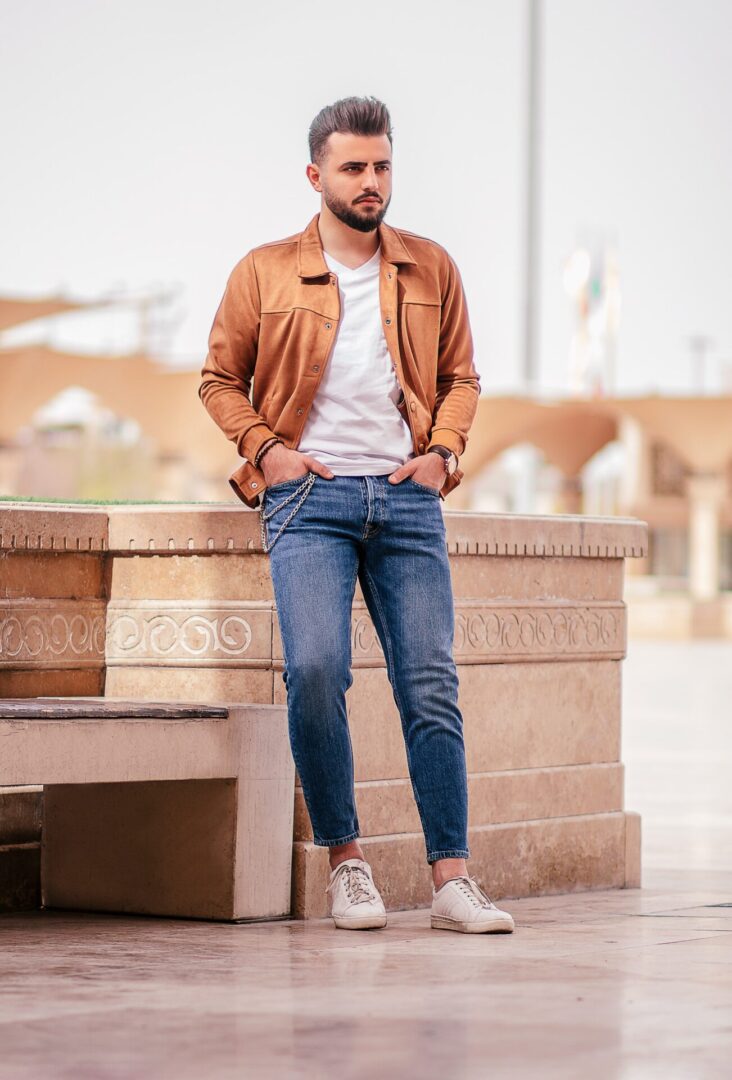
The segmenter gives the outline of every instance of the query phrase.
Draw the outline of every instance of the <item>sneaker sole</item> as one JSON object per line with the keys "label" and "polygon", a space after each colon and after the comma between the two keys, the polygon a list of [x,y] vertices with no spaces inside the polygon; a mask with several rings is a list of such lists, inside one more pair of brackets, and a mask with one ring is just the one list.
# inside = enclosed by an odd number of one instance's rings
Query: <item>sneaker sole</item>
{"label": "sneaker sole", "polygon": [[431,928],[435,929],[450,930],[465,933],[512,933],[515,925],[505,920],[497,920],[489,924],[473,922],[462,922],[442,916],[431,915]]}
{"label": "sneaker sole", "polygon": [[337,928],[356,930],[382,928],[386,926],[387,920],[386,916],[375,915],[371,916],[363,916],[355,918],[336,917],[332,916],[334,923]]}

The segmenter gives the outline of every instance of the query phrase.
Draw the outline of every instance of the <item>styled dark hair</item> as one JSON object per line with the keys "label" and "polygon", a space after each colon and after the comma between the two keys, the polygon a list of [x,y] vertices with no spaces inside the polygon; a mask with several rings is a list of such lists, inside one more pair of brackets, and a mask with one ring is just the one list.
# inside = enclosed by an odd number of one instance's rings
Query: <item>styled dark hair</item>
{"label": "styled dark hair", "polygon": [[309,148],[312,163],[321,164],[326,152],[326,144],[330,135],[335,132],[363,135],[386,135],[392,145],[392,132],[390,116],[387,107],[374,97],[352,97],[341,99],[321,109],[311,124],[309,130]]}

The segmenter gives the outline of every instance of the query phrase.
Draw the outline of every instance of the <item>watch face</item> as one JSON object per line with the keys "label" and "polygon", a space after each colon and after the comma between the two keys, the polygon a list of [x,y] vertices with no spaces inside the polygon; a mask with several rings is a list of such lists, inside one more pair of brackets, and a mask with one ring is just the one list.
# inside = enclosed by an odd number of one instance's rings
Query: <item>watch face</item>
{"label": "watch face", "polygon": [[445,447],[432,447],[430,452],[438,453],[446,463],[446,471],[449,476],[457,469],[458,460],[456,455]]}

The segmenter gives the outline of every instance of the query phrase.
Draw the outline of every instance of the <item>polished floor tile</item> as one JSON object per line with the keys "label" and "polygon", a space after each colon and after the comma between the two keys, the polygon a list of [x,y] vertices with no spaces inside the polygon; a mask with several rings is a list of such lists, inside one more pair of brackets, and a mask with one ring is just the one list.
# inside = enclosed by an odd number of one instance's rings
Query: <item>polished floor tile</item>
{"label": "polished floor tile", "polygon": [[[534,1077],[549,1080],[702,1080],[732,1076],[732,867],[732,792],[727,780],[732,757],[729,721],[732,681],[729,648],[717,644],[632,642],[624,674],[624,750],[627,807],[643,814],[643,889],[503,901],[517,920],[514,935],[468,936],[430,930],[428,911],[391,914],[387,929],[360,933],[334,930],[330,920],[236,925],[51,912],[0,917],[0,1078],[4,1080],[298,1078],[461,1080]],[[700,685],[687,685],[696,670]]]}

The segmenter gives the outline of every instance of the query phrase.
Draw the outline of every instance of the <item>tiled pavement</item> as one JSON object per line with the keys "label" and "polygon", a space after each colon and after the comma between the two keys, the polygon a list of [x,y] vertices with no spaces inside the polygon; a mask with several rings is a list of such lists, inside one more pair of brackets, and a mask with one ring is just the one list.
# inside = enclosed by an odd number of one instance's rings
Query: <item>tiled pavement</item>
{"label": "tiled pavement", "polygon": [[604,1080],[686,1080],[732,1076],[732,789],[728,780],[732,755],[732,646],[725,643],[660,643],[632,641],[624,670],[626,806],[643,814],[643,889],[597,892],[501,902],[516,918],[515,934],[470,936],[430,930],[428,911],[391,914],[387,929],[360,933],[335,931],[330,921],[228,925],[128,917],[43,913],[0,917],[0,1077],[21,1080],[64,1078],[383,1077],[434,1078],[525,1077]]}

